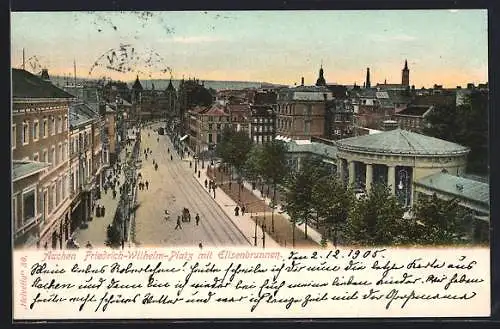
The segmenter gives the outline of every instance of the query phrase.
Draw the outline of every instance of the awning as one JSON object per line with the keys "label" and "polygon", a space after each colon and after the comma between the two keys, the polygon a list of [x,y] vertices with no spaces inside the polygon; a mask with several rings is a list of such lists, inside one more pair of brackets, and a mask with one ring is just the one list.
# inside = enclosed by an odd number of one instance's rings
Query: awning
{"label": "awning", "polygon": [[180,138],[180,141],[183,141],[188,138],[188,135],[184,135],[184,136]]}

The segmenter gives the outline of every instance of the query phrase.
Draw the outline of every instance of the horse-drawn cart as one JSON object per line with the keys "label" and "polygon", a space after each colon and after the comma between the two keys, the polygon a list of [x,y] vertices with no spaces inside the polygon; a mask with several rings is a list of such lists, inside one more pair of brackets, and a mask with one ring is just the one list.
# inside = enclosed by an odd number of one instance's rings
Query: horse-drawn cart
{"label": "horse-drawn cart", "polygon": [[182,221],[185,222],[190,222],[191,220],[191,216],[189,210],[190,209],[184,208],[182,212]]}

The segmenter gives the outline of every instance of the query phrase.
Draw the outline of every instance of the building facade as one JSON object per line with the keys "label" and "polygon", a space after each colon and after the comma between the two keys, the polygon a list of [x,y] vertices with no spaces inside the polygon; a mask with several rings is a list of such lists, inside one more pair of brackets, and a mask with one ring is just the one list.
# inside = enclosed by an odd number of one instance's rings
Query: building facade
{"label": "building facade", "polygon": [[[22,214],[19,218],[14,218],[14,227],[19,230],[26,225],[32,225],[36,236],[36,246],[46,248],[62,248],[70,233],[70,206],[71,202],[69,192],[69,106],[75,97],[44,80],[24,70],[12,69],[12,160],[32,161],[49,164],[39,173],[38,184],[33,184],[20,190],[13,190],[13,202],[20,203],[24,208],[25,195],[29,195],[29,203],[34,198],[35,208],[35,216],[31,218]],[[23,186],[16,184],[16,189]]]}
{"label": "building facade", "polygon": [[324,136],[325,130],[325,114],[326,102],[332,100],[332,94],[330,90],[323,86],[298,86],[300,87],[282,89],[278,91],[276,125],[277,135],[293,139],[308,139],[312,137],[320,137]]}

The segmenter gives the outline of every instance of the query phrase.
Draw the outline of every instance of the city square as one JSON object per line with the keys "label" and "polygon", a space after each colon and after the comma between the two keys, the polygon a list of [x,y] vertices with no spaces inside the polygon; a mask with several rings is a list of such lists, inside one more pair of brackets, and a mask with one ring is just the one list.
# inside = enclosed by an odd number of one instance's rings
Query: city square
{"label": "city square", "polygon": [[[180,246],[201,248],[227,246],[265,248],[280,247],[317,248],[344,245],[394,245],[487,244],[489,240],[489,202],[487,40],[474,28],[464,27],[476,47],[468,53],[452,49],[441,54],[449,60],[430,60],[424,50],[437,48],[430,36],[419,48],[410,26],[404,37],[396,33],[392,37],[372,36],[364,22],[397,19],[394,13],[380,12],[369,19],[355,13],[337,12],[274,14],[196,12],[188,13],[15,13],[14,18],[12,84],[12,216],[15,247],[51,249]],[[61,56],[56,49],[42,50],[25,22],[53,22],[43,28],[65,39],[66,33],[53,18],[75,22],[70,31],[84,30],[97,41],[91,45],[78,35],[80,56]],[[340,46],[326,37],[314,16],[330,15],[347,24],[346,16],[358,23],[359,39],[374,46],[373,54],[367,54],[357,45],[341,54]],[[483,23],[484,15],[479,11],[430,11],[424,14],[453,38],[456,32],[448,25],[460,17]],[[296,42],[282,40],[271,26],[256,24],[263,18],[282,22],[300,37]],[[410,15],[407,20],[426,37],[435,33]],[[198,21],[199,37],[183,31],[181,22]],[[269,44],[289,46],[293,51],[262,47],[261,39],[266,34]],[[306,21],[314,38],[292,24]],[[202,33],[206,23],[221,27],[208,36]],[[257,49],[255,57],[247,54],[239,39],[248,41],[249,49]],[[389,25],[380,24],[373,33],[392,33]],[[241,19],[241,27],[229,29],[231,19]],[[164,40],[170,46],[150,47],[156,40]],[[334,18],[324,23],[337,26]],[[376,49],[391,49],[391,54]]]}

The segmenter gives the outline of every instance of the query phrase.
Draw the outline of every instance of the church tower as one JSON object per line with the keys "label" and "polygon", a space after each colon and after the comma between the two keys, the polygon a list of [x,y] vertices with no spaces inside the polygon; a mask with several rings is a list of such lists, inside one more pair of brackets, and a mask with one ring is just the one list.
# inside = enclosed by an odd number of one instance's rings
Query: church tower
{"label": "church tower", "polygon": [[406,87],[409,87],[409,71],[407,63],[407,60],[405,60],[405,65],[402,71],[402,85]]}
{"label": "church tower", "polygon": [[370,75],[370,70],[371,69],[367,68],[366,78],[365,87],[367,88],[371,88]]}
{"label": "church tower", "polygon": [[324,72],[322,66],[322,64],[319,71],[319,76],[316,83],[316,86],[326,86],[326,81],[323,74],[324,74]]}

